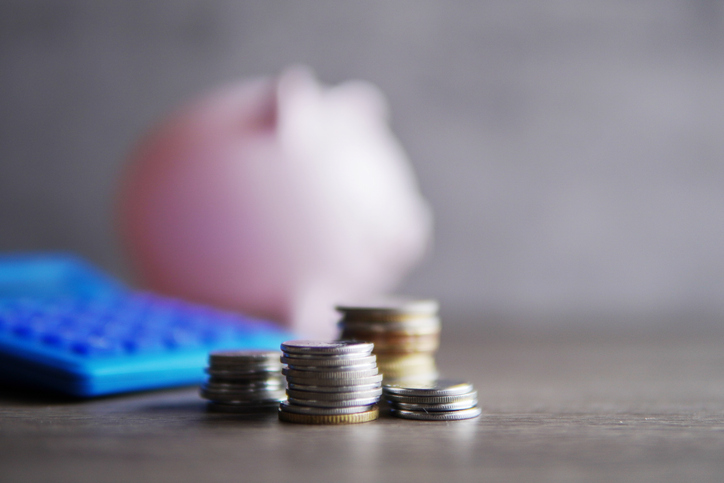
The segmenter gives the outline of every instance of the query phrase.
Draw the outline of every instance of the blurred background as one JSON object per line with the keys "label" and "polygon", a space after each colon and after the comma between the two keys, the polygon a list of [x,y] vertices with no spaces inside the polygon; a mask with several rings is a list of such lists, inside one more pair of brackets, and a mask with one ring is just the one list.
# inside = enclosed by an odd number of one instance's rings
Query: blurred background
{"label": "blurred background", "polygon": [[488,2],[411,0],[353,1],[61,1],[1,0],[0,5],[0,250],[62,249],[77,252],[116,275],[132,277],[118,242],[113,215],[117,178],[136,139],[176,105],[206,89],[236,78],[275,74],[293,62],[311,65],[325,84],[361,77],[378,85],[390,99],[393,129],[408,151],[436,217],[435,245],[430,257],[409,278],[402,292],[439,297],[449,323],[491,323],[499,319],[542,324],[680,323],[682,327],[724,315],[724,4],[715,0],[497,1]]}

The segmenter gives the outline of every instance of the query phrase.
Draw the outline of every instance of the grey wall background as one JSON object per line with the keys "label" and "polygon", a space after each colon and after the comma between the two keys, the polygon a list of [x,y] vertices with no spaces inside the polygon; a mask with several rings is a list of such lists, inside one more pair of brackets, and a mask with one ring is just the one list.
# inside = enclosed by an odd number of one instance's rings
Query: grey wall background
{"label": "grey wall background", "polygon": [[311,1],[19,1],[0,1],[0,250],[68,248],[119,274],[129,276],[115,237],[111,215],[116,178],[136,137],[173,106],[201,90],[233,78],[276,73],[290,63],[308,63],[327,84],[360,77],[378,84],[389,96],[395,129],[416,165],[422,188],[438,216],[434,256],[414,273],[404,291],[439,296],[449,312],[508,315],[553,320],[560,314],[660,315],[693,312],[724,316],[724,5],[713,0],[496,1],[492,2],[408,0],[315,2]]}

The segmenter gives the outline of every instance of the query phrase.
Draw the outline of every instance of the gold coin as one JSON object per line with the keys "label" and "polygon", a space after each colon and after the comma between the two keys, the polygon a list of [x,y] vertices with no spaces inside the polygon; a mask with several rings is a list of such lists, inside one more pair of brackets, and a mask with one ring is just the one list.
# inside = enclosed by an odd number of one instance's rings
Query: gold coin
{"label": "gold coin", "polygon": [[384,355],[379,357],[377,362],[377,366],[380,371],[382,367],[389,368],[404,368],[435,365],[435,358],[430,354],[425,353],[425,354]]}
{"label": "gold coin", "polygon": [[357,303],[347,304],[341,304],[336,307],[337,310],[346,316],[355,315],[365,317],[379,316],[380,317],[390,317],[430,315],[438,314],[439,306],[438,301],[431,299],[416,299],[407,297],[395,296],[391,297],[378,298],[374,300],[357,301]]}
{"label": "gold coin", "polygon": [[439,340],[427,340],[419,341],[411,341],[403,343],[397,342],[393,343],[375,342],[375,354],[379,356],[396,354],[405,355],[428,353],[433,353],[439,348]]}
{"label": "gold coin", "polygon": [[437,368],[434,366],[428,367],[403,370],[387,370],[381,374],[383,374],[383,382],[388,380],[392,378],[408,378],[412,376],[432,374],[433,373],[437,373]]}
{"label": "gold coin", "polygon": [[425,368],[420,370],[400,371],[387,371],[383,373],[383,383],[387,383],[392,380],[405,379],[418,379],[422,378],[427,379],[434,379],[437,375],[437,369],[433,367],[434,368]]}
{"label": "gold coin", "polygon": [[[390,328],[377,325],[343,324],[337,326],[343,331],[352,334],[360,334],[360,336],[366,335],[369,337],[397,337],[422,336],[439,335],[441,331],[441,326],[420,327],[404,328],[406,329],[396,328]],[[364,336],[360,338],[364,341]]]}
{"label": "gold coin", "polygon": [[280,421],[305,424],[327,424],[331,425],[340,424],[349,424],[362,423],[372,421],[379,417],[379,408],[375,405],[372,409],[361,413],[330,415],[306,415],[287,412],[280,409],[278,414]]}
{"label": "gold coin", "polygon": [[363,332],[343,330],[341,336],[347,340],[355,340],[373,342],[375,345],[373,352],[376,354],[380,346],[403,346],[424,345],[439,344],[439,334],[409,335],[402,336],[391,334]]}
{"label": "gold coin", "polygon": [[439,329],[441,325],[441,319],[436,316],[432,317],[401,317],[393,318],[345,317],[339,320],[338,325],[344,327],[373,330],[382,330],[399,331]]}

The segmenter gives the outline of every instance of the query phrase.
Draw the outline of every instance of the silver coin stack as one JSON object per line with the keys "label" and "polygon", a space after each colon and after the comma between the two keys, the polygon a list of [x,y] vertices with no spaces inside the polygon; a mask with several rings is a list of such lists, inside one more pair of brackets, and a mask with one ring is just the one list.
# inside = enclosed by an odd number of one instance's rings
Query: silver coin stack
{"label": "silver coin stack", "polygon": [[475,418],[481,414],[481,410],[477,405],[477,392],[469,382],[441,379],[434,382],[426,383],[392,384],[385,384],[383,388],[384,397],[390,407],[390,413],[398,418],[431,421],[448,421]]}
{"label": "silver coin stack", "polygon": [[288,400],[281,403],[279,410],[279,419],[288,422],[311,424],[344,424],[368,422],[378,418],[379,412],[377,404],[382,391],[381,387],[382,375],[377,372],[376,357],[372,354],[373,344],[364,342],[342,341],[325,342],[321,341],[298,340],[283,343],[281,347],[283,354],[280,361],[287,365],[281,372],[286,376]]}
{"label": "silver coin stack", "polygon": [[245,412],[266,409],[276,409],[281,401],[285,399],[284,384],[278,351],[232,350],[234,351],[213,351],[209,357],[209,366],[206,370],[210,377],[206,383],[201,386],[201,397],[209,400],[209,410],[217,412]]}

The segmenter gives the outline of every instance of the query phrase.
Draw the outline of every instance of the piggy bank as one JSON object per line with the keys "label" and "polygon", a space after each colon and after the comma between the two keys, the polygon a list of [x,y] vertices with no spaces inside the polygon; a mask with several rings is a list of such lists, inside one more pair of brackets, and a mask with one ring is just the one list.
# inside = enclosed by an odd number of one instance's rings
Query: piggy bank
{"label": "piggy bank", "polygon": [[379,90],[369,83],[354,80],[331,88],[320,84],[307,68],[292,68],[276,78],[246,80],[216,89],[178,109],[145,136],[131,156],[120,188],[120,232],[133,266],[144,285],[153,290],[278,321],[308,337],[331,337],[335,332],[334,303],[390,292],[425,253],[431,234],[431,211],[419,191],[411,165],[388,126],[386,101]]}

